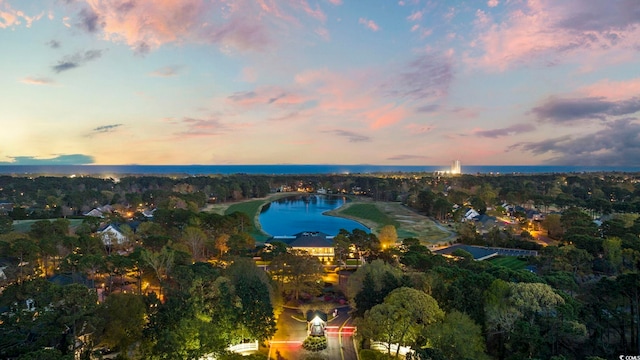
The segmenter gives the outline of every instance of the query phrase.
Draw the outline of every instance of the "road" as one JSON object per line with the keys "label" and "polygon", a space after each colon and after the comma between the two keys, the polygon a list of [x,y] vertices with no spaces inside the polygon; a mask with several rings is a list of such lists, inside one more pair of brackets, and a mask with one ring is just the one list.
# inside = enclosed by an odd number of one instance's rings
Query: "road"
{"label": "road", "polygon": [[[278,320],[276,333],[270,342],[269,359],[280,360],[290,360],[303,359],[308,352],[302,348],[302,342],[307,336],[306,321],[300,321],[301,315],[296,309],[285,308]],[[326,329],[328,344],[328,348],[322,351],[318,354],[324,359],[339,360],[357,360],[356,351],[353,342],[352,333],[354,329],[348,314],[349,307],[339,308],[336,317],[329,320]]]}

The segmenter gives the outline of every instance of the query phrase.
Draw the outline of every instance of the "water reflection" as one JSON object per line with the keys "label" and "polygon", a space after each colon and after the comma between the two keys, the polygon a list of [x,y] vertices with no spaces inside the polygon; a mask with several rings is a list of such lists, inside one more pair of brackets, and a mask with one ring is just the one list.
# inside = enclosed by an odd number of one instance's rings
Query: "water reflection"
{"label": "water reflection", "polygon": [[324,212],[339,208],[349,201],[346,197],[339,196],[317,195],[296,195],[289,197],[279,199],[264,206],[259,217],[260,223],[264,231],[273,236],[286,236],[305,231],[320,231],[330,235],[335,236],[342,228],[351,231],[356,228],[369,232],[369,229],[357,222],[347,219],[331,216],[323,215]]}

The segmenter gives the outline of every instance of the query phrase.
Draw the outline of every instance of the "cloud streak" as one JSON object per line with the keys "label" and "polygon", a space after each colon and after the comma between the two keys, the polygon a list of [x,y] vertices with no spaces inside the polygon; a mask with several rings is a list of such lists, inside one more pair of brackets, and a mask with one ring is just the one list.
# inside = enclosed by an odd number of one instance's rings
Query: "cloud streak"
{"label": "cloud streak", "polygon": [[163,67],[153,71],[153,72],[149,73],[150,76],[155,77],[172,77],[177,76],[182,68],[181,66],[173,65],[169,66]]}
{"label": "cloud streak", "polygon": [[610,116],[621,116],[633,114],[640,111],[640,98],[636,97],[624,100],[616,101],[609,101],[602,97],[572,98],[561,98],[551,97],[541,105],[532,109],[531,113],[535,115],[539,120],[559,124],[567,124],[582,120],[593,119],[604,120]]}
{"label": "cloud streak", "polygon": [[420,155],[400,154],[401,155],[397,155],[390,157],[388,157],[387,160],[394,161],[419,160],[422,161],[427,160],[430,158],[428,156]]}
{"label": "cloud streak", "polygon": [[97,127],[93,129],[92,128],[92,133],[106,133],[113,132],[118,128],[124,125],[122,124],[113,124],[109,125],[105,125]]}
{"label": "cloud streak", "polygon": [[91,155],[77,154],[68,154],[66,155],[60,155],[50,158],[40,158],[32,156],[9,156],[13,161],[5,162],[0,162],[0,165],[85,165],[94,163],[94,159]]}
{"label": "cloud streak", "polygon": [[477,136],[491,138],[496,138],[515,135],[530,132],[535,130],[536,128],[533,124],[524,123],[522,124],[516,124],[508,127],[496,129],[476,131],[475,133]]}
{"label": "cloud streak", "polygon": [[371,138],[367,136],[350,131],[346,130],[336,129],[332,130],[328,130],[323,132],[326,133],[341,137],[347,138],[349,142],[355,142],[353,143],[363,142],[367,142],[371,141]]}
{"label": "cloud streak", "polygon": [[21,83],[31,85],[51,85],[55,84],[55,81],[49,78],[45,77],[30,77],[30,76],[24,78],[20,80]]}
{"label": "cloud streak", "polygon": [[186,128],[185,130],[175,134],[182,138],[186,137],[191,138],[207,137],[220,135],[228,130],[227,126],[217,119],[203,119],[187,117],[184,117],[181,122]]}
{"label": "cloud streak", "polygon": [[507,150],[516,150],[521,149],[536,155],[550,154],[552,158],[548,161],[552,164],[565,165],[604,166],[640,166],[640,124],[634,119],[620,119],[606,124],[602,130],[579,137],[566,136],[535,142],[513,145]]}
{"label": "cloud streak", "polygon": [[66,56],[59,60],[57,64],[51,67],[55,73],[59,73],[67,71],[84,65],[89,62],[97,59],[102,56],[102,50],[88,50],[84,52],[78,52],[74,54]]}
{"label": "cloud streak", "polygon": [[422,101],[445,96],[448,92],[454,77],[454,72],[452,62],[447,58],[433,53],[429,53],[420,56],[407,64],[404,69],[392,79],[392,81],[381,86],[388,96]]}

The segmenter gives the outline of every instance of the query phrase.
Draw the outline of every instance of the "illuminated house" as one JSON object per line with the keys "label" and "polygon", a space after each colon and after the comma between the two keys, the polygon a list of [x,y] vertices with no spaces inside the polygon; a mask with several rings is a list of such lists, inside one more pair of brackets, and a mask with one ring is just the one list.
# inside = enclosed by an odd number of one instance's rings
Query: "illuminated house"
{"label": "illuminated house", "polygon": [[299,250],[308,252],[311,255],[318,257],[321,262],[332,262],[334,258],[334,248],[333,237],[326,234],[326,233],[316,231],[314,232],[303,232],[296,234],[293,236],[287,236],[275,237],[270,241],[280,241],[284,243],[289,247],[295,250]]}

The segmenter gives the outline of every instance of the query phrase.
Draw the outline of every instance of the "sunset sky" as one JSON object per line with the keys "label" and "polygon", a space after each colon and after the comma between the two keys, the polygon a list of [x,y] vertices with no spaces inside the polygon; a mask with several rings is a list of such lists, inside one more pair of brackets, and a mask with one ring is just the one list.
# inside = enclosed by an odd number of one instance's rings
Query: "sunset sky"
{"label": "sunset sky", "polygon": [[446,165],[459,158],[464,165],[640,165],[640,0],[466,0],[236,0],[0,0],[0,164],[327,164]]}

